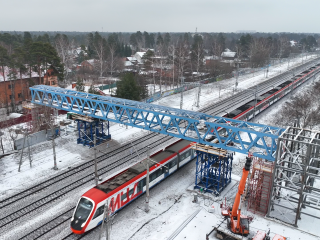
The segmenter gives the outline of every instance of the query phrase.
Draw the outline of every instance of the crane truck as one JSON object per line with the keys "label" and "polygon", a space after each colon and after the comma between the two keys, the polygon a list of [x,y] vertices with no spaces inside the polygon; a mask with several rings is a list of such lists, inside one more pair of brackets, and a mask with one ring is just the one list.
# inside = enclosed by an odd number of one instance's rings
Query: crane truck
{"label": "crane truck", "polygon": [[[249,226],[250,220],[249,222],[249,217],[241,214],[241,197],[244,192],[246,183],[250,170],[252,158],[247,156],[245,165],[242,172],[242,176],[238,187],[238,191],[235,198],[234,203],[232,208],[223,208],[221,212],[222,216],[224,216],[224,220],[219,224],[208,234],[206,238],[208,239],[209,235],[214,231],[218,232],[216,236],[220,239],[224,239],[245,240],[243,239],[252,240],[269,240],[271,239],[269,235],[270,231],[266,233],[260,230],[254,235],[254,233],[250,233]],[[280,235],[276,234],[272,240],[286,240],[288,239]]]}

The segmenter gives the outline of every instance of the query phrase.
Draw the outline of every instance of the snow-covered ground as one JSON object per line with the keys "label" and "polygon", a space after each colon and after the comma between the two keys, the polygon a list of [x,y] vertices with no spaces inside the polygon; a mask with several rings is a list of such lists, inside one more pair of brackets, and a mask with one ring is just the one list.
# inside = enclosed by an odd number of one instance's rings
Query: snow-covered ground
{"label": "snow-covered ground", "polygon": [[[211,201],[206,202],[200,199],[200,204],[192,203],[192,196],[186,189],[194,183],[195,162],[193,161],[168,179],[151,190],[151,211],[147,214],[139,208],[143,208],[144,195],[117,214],[115,218],[112,230],[111,239],[167,239],[195,210],[202,208],[201,212],[197,215],[175,239],[205,239],[205,233],[210,231],[215,222],[219,220],[219,201],[215,202]],[[61,170],[85,161],[93,156],[93,150],[76,144],[76,133],[68,130],[68,135],[64,135],[63,130],[60,138],[56,139],[57,150],[58,171],[53,170],[53,157],[51,143],[47,142],[31,147],[32,169],[29,165],[28,156],[25,152],[20,174],[18,171],[19,153],[4,157],[0,161],[0,199],[30,186],[61,171]],[[194,105],[197,88],[184,92],[184,109],[197,111],[200,108],[218,101],[232,94],[235,78],[202,86],[199,108]],[[318,239],[282,224],[259,217],[255,217],[251,228],[270,230],[274,232],[288,236],[292,239]],[[110,130],[113,140],[100,148],[101,150],[122,144],[146,133],[146,131],[116,124],[112,124]],[[254,76],[248,76],[240,78],[238,88],[244,89],[264,81],[266,78],[263,72]],[[269,110],[256,118],[260,123],[269,124],[276,115],[283,99]],[[153,103],[167,106],[179,108],[180,104],[180,95],[170,95]],[[302,224],[301,229],[319,235],[316,226],[320,221],[315,220]],[[246,156],[237,153],[234,163],[235,169],[233,173],[241,175],[241,164]],[[270,68],[269,78],[288,69],[286,64]],[[214,214],[206,212],[208,206],[215,205],[216,210]],[[296,62],[290,62],[290,68],[301,63],[301,59],[297,59]],[[219,100],[219,85],[221,85],[221,91]],[[233,176],[235,180],[240,179],[235,175]],[[58,235],[56,239],[60,239]]]}

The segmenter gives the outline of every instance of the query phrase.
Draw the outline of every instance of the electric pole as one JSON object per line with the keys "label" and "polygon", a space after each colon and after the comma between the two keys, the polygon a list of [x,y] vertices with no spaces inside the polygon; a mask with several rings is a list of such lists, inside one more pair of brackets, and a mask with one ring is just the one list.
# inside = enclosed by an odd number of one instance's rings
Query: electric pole
{"label": "electric pole", "polygon": [[97,153],[96,149],[97,151],[96,146],[96,132],[95,130],[94,139],[94,156],[95,162],[94,160],[95,165],[94,163],[95,169],[95,183],[97,187],[98,184],[98,180],[99,176],[98,178],[97,165]]}
{"label": "electric pole", "polygon": [[201,88],[201,84],[199,81],[199,84],[197,96],[197,102],[196,106],[199,107],[200,101]]}
{"label": "electric pole", "polygon": [[256,85],[255,94],[255,98],[254,111],[253,120],[255,120],[256,112],[257,97],[258,85]]}
{"label": "electric pole", "polygon": [[239,72],[239,63],[237,60],[236,64],[237,64],[236,76],[235,89],[237,91],[238,82]]}
{"label": "electric pole", "polygon": [[180,109],[184,108],[183,107],[183,98],[184,84],[184,77],[181,77],[181,88],[182,86],[181,94],[180,105]]}
{"label": "electric pole", "polygon": [[25,146],[26,134],[24,137],[23,146],[21,150],[21,154],[19,164],[18,172],[20,172],[21,167],[22,163],[22,161],[23,151]]}
{"label": "electric pole", "polygon": [[53,154],[54,160],[54,168],[52,169],[57,170],[58,170],[56,158],[55,143],[54,141],[55,137],[54,130],[54,126],[52,126],[52,132],[51,130],[52,134],[52,137],[51,135],[52,139]]}
{"label": "electric pole", "polygon": [[150,151],[150,147],[148,146],[147,154],[146,165],[147,170],[146,183],[146,191],[145,208],[145,212],[149,213],[149,167]]}
{"label": "electric pole", "polygon": [[101,230],[99,236],[99,240],[101,240],[102,235],[104,227],[104,223],[106,220],[106,240],[110,240],[110,232],[111,234],[110,221],[111,223],[109,213],[110,213],[109,208],[109,201],[107,200],[105,205],[104,208],[103,221],[102,219]]}

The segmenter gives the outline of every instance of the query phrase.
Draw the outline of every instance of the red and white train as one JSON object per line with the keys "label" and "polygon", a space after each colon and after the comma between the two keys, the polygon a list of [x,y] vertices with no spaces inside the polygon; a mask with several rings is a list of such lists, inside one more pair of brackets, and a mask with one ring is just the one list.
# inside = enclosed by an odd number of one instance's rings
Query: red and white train
{"label": "red and white train", "polygon": [[[82,234],[94,228],[102,223],[105,202],[108,200],[110,209],[112,213],[116,212],[128,204],[146,191],[146,165],[143,160],[131,167],[91,189],[82,195],[72,216],[71,223],[71,230],[77,234]],[[158,152],[151,157],[154,162],[150,163],[150,179],[149,184],[150,188],[154,186],[174,172],[179,168],[194,158],[194,153],[189,141],[183,140],[179,140],[162,151]]]}
{"label": "red and white train", "polygon": [[[102,223],[104,209],[104,205],[108,199],[108,203],[112,213],[116,212],[125,206],[146,191],[146,168],[143,160],[142,161],[84,193],[78,202],[77,206],[72,216],[71,223],[71,230],[77,234],[81,234],[94,228]],[[174,172],[181,166],[185,164],[195,157],[189,141],[184,140],[180,140],[167,147],[165,151],[160,151],[152,156],[153,160],[161,164],[153,164],[150,168],[150,188],[154,186]],[[272,90],[262,95],[262,99],[258,99],[255,109],[250,103],[246,103],[242,106],[230,113],[223,116],[246,121],[253,117],[253,111],[257,115],[287,94],[291,91],[290,87],[293,83],[297,87],[319,71],[320,68],[319,63],[316,68],[312,68],[306,71],[299,77],[293,81],[288,81],[279,85],[278,89]],[[208,140],[211,141],[215,138],[211,135],[212,138]]]}

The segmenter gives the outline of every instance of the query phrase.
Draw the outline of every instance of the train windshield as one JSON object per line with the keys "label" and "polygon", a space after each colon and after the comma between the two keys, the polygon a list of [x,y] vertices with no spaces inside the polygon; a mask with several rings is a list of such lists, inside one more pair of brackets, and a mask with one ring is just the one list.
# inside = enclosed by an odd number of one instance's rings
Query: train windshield
{"label": "train windshield", "polygon": [[93,202],[85,198],[81,198],[77,208],[75,212],[75,218],[80,219],[87,219],[93,207]]}

